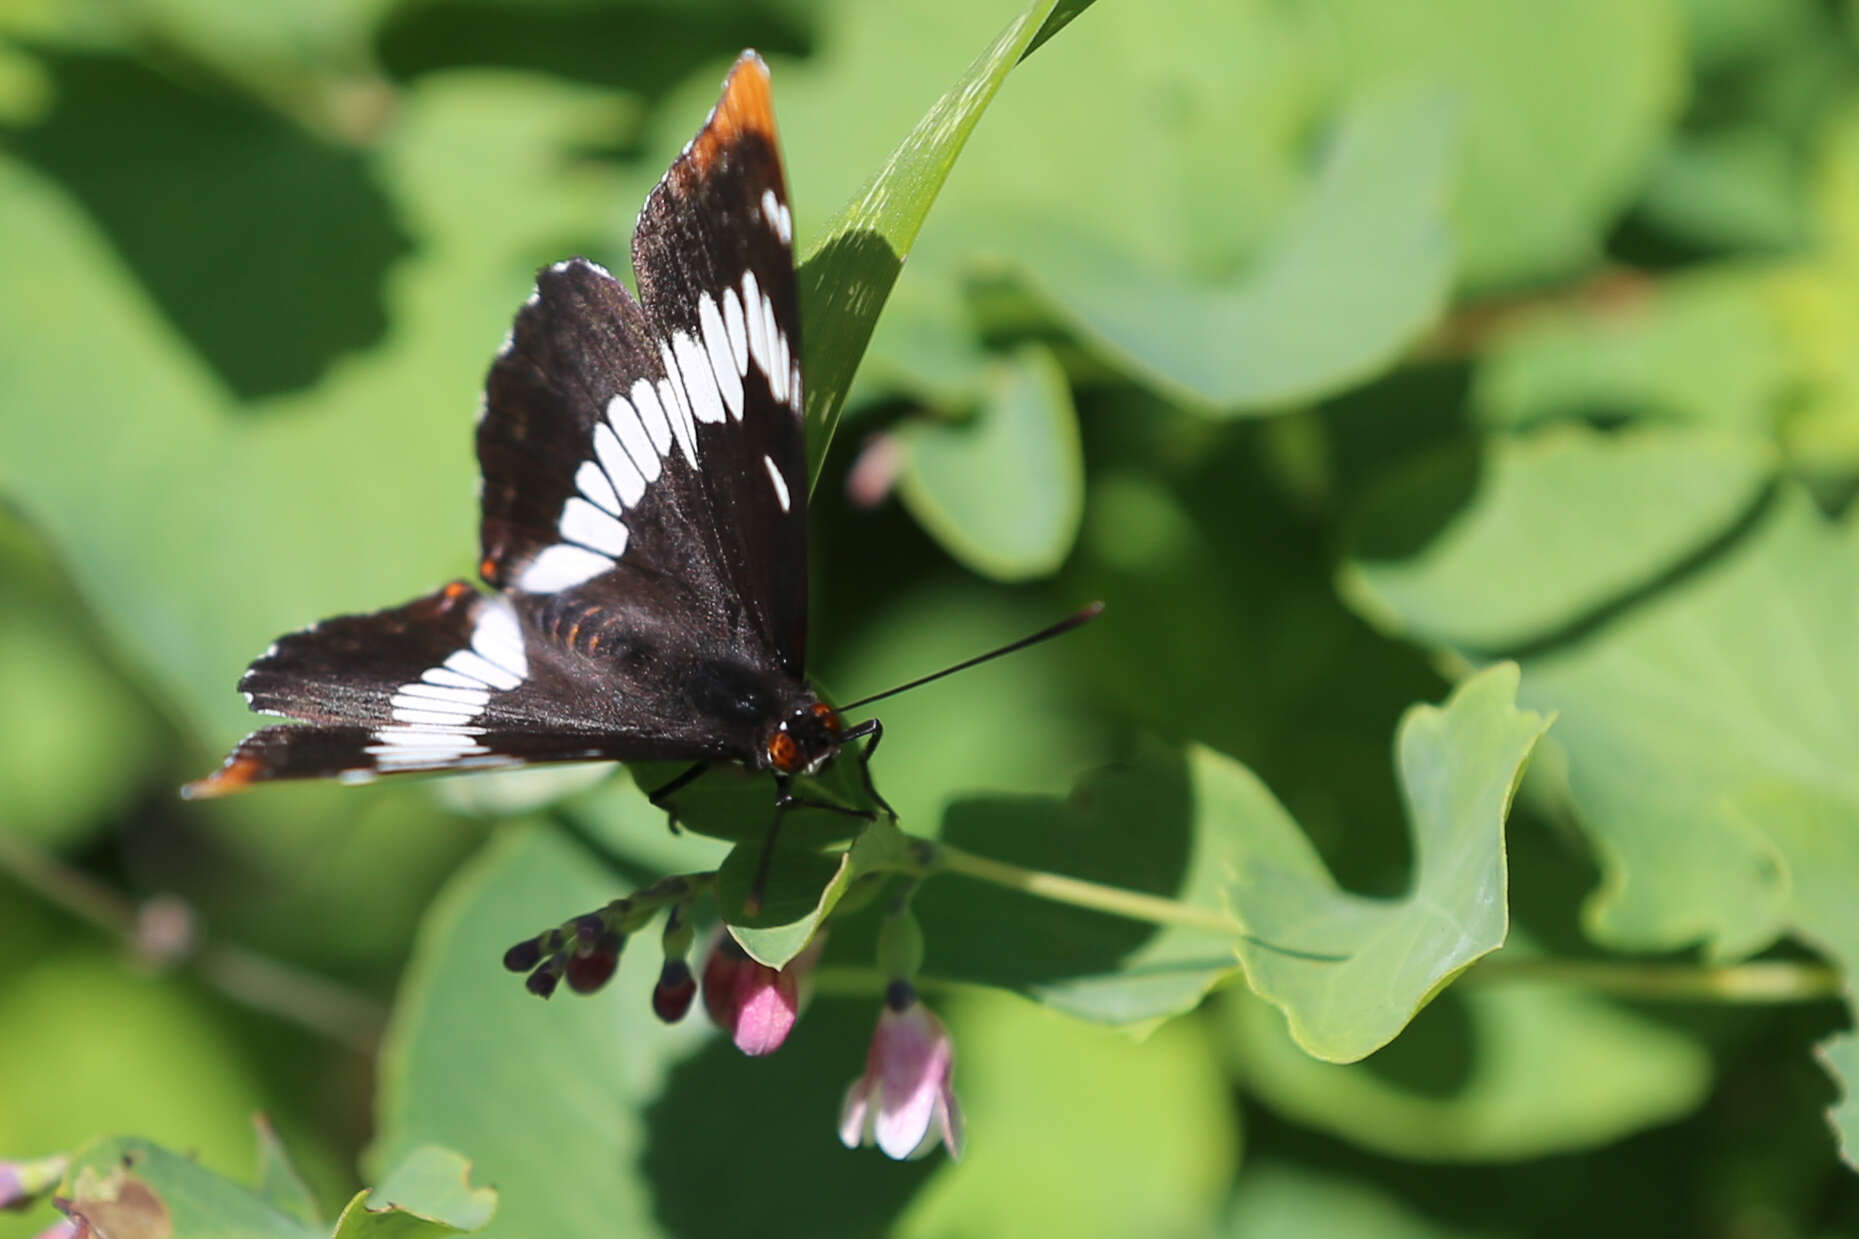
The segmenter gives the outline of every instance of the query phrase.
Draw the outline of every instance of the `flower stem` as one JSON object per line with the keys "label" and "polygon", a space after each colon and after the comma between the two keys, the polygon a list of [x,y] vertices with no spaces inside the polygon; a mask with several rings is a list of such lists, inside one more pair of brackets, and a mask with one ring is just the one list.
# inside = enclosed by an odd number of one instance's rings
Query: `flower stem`
{"label": "flower stem", "polygon": [[1228,914],[1169,899],[1024,867],[974,854],[944,843],[928,844],[924,868],[926,873],[947,872],[961,874],[1043,898],[1137,920],[1204,930],[1237,936],[1244,933],[1243,927]]}
{"label": "flower stem", "polygon": [[1485,959],[1468,970],[1460,980],[1465,983],[1545,982],[1590,990],[1624,998],[1663,1001],[1703,1001],[1744,1004],[1820,1001],[1845,996],[1845,980],[1837,968],[1811,962],[1759,961],[1722,966],[1654,962],[1501,957]]}
{"label": "flower stem", "polygon": [[366,1055],[374,1052],[386,1020],[385,1010],[373,999],[321,977],[274,960],[237,945],[199,941],[194,928],[185,929],[177,954],[147,942],[141,914],[154,906],[185,907],[171,897],[160,897],[141,903],[65,863],[23,839],[0,830],[0,875],[7,875],[54,906],[126,944],[148,966],[163,967],[186,963],[208,984],[235,1001],[299,1025]]}

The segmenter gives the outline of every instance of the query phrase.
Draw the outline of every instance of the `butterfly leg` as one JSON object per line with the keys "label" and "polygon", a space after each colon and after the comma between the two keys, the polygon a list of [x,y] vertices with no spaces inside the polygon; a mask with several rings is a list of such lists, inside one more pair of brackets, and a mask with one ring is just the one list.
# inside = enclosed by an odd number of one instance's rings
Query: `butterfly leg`
{"label": "butterfly leg", "polygon": [[697,762],[663,785],[648,793],[648,799],[654,806],[666,810],[668,817],[668,827],[675,836],[679,831],[676,809],[669,802],[669,798],[704,774],[712,764],[708,760]]}
{"label": "butterfly leg", "polygon": [[860,750],[857,757],[858,767],[865,792],[895,824],[899,816],[876,789],[869,767],[869,763],[881,740],[883,733],[882,722],[875,717],[859,723],[847,731],[842,738],[841,743],[847,743],[860,738],[868,737],[866,744]]}
{"label": "butterfly leg", "polygon": [[779,829],[785,816],[790,810],[804,808],[824,810],[869,821],[875,819],[876,814],[823,800],[796,795],[792,790],[792,777],[776,774],[775,813],[764,839],[751,888],[744,901],[744,913],[753,916],[760,911]]}

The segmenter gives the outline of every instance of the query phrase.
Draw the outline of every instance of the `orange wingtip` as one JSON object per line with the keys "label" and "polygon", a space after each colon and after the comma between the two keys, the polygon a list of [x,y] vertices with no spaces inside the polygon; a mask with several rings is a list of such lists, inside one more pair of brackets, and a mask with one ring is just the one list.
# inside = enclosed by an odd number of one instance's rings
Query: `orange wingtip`
{"label": "orange wingtip", "polygon": [[688,157],[699,172],[706,170],[721,152],[748,135],[759,135],[772,145],[777,145],[770,78],[766,64],[754,50],[745,50],[735,63],[725,81],[722,95],[703,129],[692,142]]}
{"label": "orange wingtip", "polygon": [[242,791],[253,783],[261,769],[261,764],[255,757],[243,756],[229,761],[226,765],[205,778],[185,784],[181,789],[183,799],[210,799]]}

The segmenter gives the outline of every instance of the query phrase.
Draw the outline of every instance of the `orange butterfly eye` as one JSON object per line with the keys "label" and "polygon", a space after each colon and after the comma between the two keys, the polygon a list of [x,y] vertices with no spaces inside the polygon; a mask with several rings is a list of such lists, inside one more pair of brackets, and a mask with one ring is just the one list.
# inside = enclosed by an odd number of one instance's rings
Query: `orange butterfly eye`
{"label": "orange butterfly eye", "polygon": [[829,705],[823,702],[816,702],[811,707],[812,713],[821,720],[829,732],[836,734],[841,730],[841,721],[836,711]]}
{"label": "orange butterfly eye", "polygon": [[799,770],[803,764],[799,745],[792,735],[782,731],[776,733],[768,743],[768,756],[772,765],[777,769],[785,773],[793,773]]}

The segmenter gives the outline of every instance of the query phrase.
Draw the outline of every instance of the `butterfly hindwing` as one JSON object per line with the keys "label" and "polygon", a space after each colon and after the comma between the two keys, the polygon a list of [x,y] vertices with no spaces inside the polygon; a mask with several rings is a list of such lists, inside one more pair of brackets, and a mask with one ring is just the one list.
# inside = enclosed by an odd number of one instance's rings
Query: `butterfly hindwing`
{"label": "butterfly hindwing", "polygon": [[338,617],[281,638],[247,670],[240,685],[253,709],[301,720],[301,724],[268,727],[243,740],[219,772],[189,789],[194,795],[220,794],[255,782],[283,778],[337,776],[359,781],[378,774],[483,768],[552,761],[693,759],[729,755],[744,742],[691,712],[680,694],[654,696],[649,683],[626,684],[629,651],[613,647],[614,634],[595,625],[570,624],[561,632],[538,631],[510,598],[482,595],[461,581],[389,611]]}

